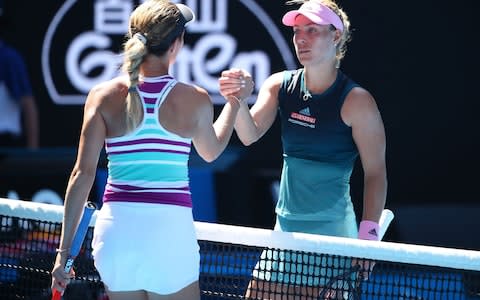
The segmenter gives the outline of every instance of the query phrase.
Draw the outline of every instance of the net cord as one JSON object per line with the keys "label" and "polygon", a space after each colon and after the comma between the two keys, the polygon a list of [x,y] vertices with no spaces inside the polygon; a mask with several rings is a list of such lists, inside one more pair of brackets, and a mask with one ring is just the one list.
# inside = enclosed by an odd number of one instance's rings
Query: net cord
{"label": "net cord", "polygon": [[[308,252],[312,252],[376,260],[433,266],[437,266],[456,269],[480,271],[480,251],[442,247],[400,243],[394,242],[360,240],[348,238],[328,236],[291,232],[283,232],[267,229],[194,221],[198,239],[217,242],[271,248],[285,249]],[[62,222],[63,212],[63,206],[25,201],[0,198],[0,215],[4,215],[53,222]],[[94,227],[97,211],[91,218],[90,226]]]}

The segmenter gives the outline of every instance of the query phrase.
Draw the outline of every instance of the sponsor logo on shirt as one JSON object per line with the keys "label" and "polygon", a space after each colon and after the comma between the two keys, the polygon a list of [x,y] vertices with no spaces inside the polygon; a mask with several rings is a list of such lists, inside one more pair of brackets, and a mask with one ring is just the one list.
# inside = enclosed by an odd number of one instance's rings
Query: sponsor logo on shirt
{"label": "sponsor logo on shirt", "polygon": [[314,128],[315,128],[316,118],[312,117],[311,116],[309,107],[307,107],[297,112],[292,112],[288,121],[295,124],[307,127]]}

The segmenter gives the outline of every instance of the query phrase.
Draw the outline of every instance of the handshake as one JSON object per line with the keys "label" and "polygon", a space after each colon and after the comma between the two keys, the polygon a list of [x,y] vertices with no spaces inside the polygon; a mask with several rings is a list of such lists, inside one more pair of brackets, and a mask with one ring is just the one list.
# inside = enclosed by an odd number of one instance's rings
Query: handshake
{"label": "handshake", "polygon": [[228,100],[234,99],[240,103],[241,103],[246,99],[251,96],[255,85],[252,78],[251,74],[244,70],[240,69],[230,69],[222,72],[221,76],[219,79],[219,91],[222,96]]}

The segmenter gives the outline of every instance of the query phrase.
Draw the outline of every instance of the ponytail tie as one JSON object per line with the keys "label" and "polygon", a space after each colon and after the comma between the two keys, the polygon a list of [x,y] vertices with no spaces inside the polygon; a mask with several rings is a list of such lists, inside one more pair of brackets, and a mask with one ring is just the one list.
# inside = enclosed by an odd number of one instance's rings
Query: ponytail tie
{"label": "ponytail tie", "polygon": [[135,33],[133,37],[138,39],[139,40],[140,40],[145,46],[147,42],[147,38],[141,33]]}

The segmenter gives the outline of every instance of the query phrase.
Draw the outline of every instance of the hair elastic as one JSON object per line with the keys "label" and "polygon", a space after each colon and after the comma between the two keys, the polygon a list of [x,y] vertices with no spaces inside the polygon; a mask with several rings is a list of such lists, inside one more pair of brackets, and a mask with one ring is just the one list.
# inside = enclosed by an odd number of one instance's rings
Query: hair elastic
{"label": "hair elastic", "polygon": [[137,33],[139,32],[135,33],[133,37],[138,39],[139,40],[145,45],[147,44],[147,38],[141,33]]}

